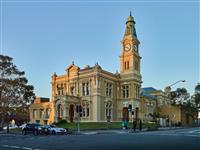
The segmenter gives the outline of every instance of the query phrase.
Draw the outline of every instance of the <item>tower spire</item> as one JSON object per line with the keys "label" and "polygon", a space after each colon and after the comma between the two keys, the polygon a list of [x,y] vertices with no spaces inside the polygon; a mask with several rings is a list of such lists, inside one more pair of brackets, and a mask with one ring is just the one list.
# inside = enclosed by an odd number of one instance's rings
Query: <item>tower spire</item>
{"label": "tower spire", "polygon": [[137,39],[137,36],[135,26],[135,22],[131,12],[130,10],[130,17],[129,15],[126,22],[126,26],[125,35],[123,36],[127,36],[130,35],[135,39]]}

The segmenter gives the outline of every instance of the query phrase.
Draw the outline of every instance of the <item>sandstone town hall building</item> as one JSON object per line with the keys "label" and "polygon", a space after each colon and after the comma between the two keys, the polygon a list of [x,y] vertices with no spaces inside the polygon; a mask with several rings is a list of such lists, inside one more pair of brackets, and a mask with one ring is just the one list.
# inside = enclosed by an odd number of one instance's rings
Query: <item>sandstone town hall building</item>
{"label": "sandstone town hall building", "polygon": [[130,104],[134,110],[138,109],[138,115],[140,115],[140,95],[141,91],[142,77],[140,72],[141,60],[139,48],[140,43],[136,33],[134,17],[130,14],[127,19],[125,23],[125,30],[124,35],[121,41],[121,53],[119,61],[120,61],[120,72],[112,73],[105,70],[97,63],[93,66],[87,66],[84,68],[80,68],[73,63],[66,68],[66,73],[63,75],[57,75],[55,72],[52,76],[51,87],[52,85],[52,95],[50,101],[49,99],[37,97],[33,104],[31,105],[30,110],[30,121],[45,124],[50,124],[54,122],[58,122],[60,120],[66,120],[70,122],[76,121],[77,118],[76,107],[78,104],[82,104],[82,113],[81,122],[102,122],[107,121],[108,117],[112,121],[121,121],[123,117],[127,120],[131,119],[131,113],[127,112]]}

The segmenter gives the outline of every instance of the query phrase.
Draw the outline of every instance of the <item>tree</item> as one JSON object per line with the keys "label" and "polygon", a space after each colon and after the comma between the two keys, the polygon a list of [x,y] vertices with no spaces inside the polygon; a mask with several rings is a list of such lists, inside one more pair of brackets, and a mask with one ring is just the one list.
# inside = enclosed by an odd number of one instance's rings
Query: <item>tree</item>
{"label": "tree", "polygon": [[190,95],[187,91],[187,89],[183,88],[177,88],[177,90],[172,92],[171,91],[171,96],[172,104],[179,105],[183,105],[183,104],[188,102],[189,100],[190,102]]}
{"label": "tree", "polygon": [[2,127],[6,122],[8,125],[14,115],[17,115],[17,110],[27,108],[35,98],[35,95],[33,91],[34,87],[32,85],[28,85],[28,80],[26,79],[24,71],[20,71],[12,62],[13,58],[12,58],[8,56],[0,55],[0,122],[0,127]]}
{"label": "tree", "polygon": [[21,108],[16,108],[16,109],[12,117],[13,120],[15,120],[15,124],[19,126],[20,125],[26,122],[29,122],[29,108],[27,107],[22,108],[20,107]]}
{"label": "tree", "polygon": [[171,93],[172,103],[172,104],[177,105],[179,105],[186,116],[190,116],[194,119],[197,115],[198,111],[198,107],[197,107],[200,101],[198,98],[198,94],[196,97],[196,95],[190,96],[190,95],[185,88],[177,88],[177,90]]}
{"label": "tree", "polygon": [[195,88],[194,101],[197,108],[200,109],[200,83],[198,84],[197,85]]}

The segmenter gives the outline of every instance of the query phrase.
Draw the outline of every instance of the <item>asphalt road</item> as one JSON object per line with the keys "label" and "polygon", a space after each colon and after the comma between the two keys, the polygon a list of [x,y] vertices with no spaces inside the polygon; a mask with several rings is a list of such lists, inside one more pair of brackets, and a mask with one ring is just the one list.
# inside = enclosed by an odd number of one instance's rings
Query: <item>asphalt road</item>
{"label": "asphalt road", "polygon": [[75,135],[60,135],[52,136],[54,135],[48,136],[39,136],[25,135],[27,136],[19,135],[10,135],[0,134],[0,150],[84,150],[88,149],[95,150],[102,150],[106,149],[113,150],[127,150],[129,149],[142,150],[195,150],[200,149],[200,128],[189,128],[185,129],[181,129],[160,131],[144,132],[140,132],[132,133],[124,132],[118,131],[120,132],[110,133],[104,132],[100,134]]}

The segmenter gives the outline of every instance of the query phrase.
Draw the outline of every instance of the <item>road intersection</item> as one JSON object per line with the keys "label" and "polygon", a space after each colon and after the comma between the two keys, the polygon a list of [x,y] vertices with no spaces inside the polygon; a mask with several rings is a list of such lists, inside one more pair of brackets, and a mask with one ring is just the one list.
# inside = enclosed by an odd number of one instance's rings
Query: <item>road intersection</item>
{"label": "road intersection", "polygon": [[84,134],[76,135],[60,135],[52,136],[54,135],[48,136],[40,136],[26,135],[28,136],[10,134],[8,135],[4,134],[0,134],[0,150],[52,150],[67,149],[74,150],[78,149],[82,150],[89,149],[95,150],[110,149],[120,150],[122,149],[153,150],[172,150],[179,149],[183,150],[190,149],[198,149],[200,146],[200,128],[181,128],[177,129],[172,129],[155,131],[133,132],[126,130],[101,131],[82,132]]}

